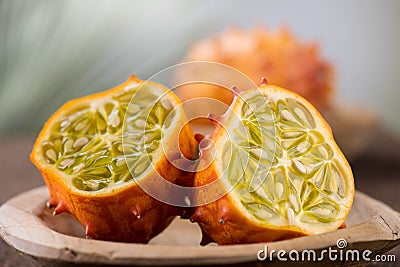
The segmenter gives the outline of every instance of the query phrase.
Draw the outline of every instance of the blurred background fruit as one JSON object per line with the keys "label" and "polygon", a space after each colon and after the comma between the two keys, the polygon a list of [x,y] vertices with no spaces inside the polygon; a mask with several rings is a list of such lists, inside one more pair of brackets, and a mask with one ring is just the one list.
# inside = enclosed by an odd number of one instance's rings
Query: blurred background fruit
{"label": "blurred background fruit", "polygon": [[[242,29],[235,27],[228,28],[221,34],[217,36],[212,35],[196,43],[190,47],[183,61],[211,61],[228,65],[244,73],[257,85],[265,77],[269,83],[278,85],[293,91],[303,96],[315,106],[322,109],[328,108],[332,101],[332,95],[335,88],[333,66],[321,57],[317,42],[304,42],[292,34],[289,29],[283,28],[272,30],[262,26],[258,26],[247,29]],[[195,97],[198,93],[213,96],[221,91],[203,85],[187,92],[183,97],[188,98]],[[180,73],[181,77],[189,75],[194,78],[200,73],[208,70],[199,68],[190,73]],[[240,90],[246,90],[246,84],[232,84]],[[218,73],[228,81],[230,77],[228,73]]]}

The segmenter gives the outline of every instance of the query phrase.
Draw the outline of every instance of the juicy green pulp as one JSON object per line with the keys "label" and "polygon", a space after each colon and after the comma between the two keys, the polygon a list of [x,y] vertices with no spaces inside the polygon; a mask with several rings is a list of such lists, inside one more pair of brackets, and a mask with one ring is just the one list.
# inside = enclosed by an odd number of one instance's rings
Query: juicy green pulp
{"label": "juicy green pulp", "polygon": [[291,225],[289,214],[293,212],[294,216],[302,223],[328,223],[340,219],[341,213],[341,208],[340,204],[345,202],[348,185],[345,178],[345,174],[336,158],[332,147],[326,142],[324,137],[316,128],[316,122],[309,111],[300,103],[296,100],[288,98],[270,102],[263,94],[249,97],[243,105],[240,116],[243,127],[237,128],[230,133],[231,139],[224,146],[222,159],[227,180],[233,187],[234,192],[248,212],[258,220],[278,224],[283,221]]}
{"label": "juicy green pulp", "polygon": [[[122,90],[106,98],[94,101],[96,105],[86,102],[78,105],[57,120],[51,127],[49,136],[42,144],[42,155],[47,163],[55,166],[58,170],[67,174],[75,188],[84,191],[97,191],[118,184],[130,181],[144,173],[150,166],[153,152],[159,147],[163,129],[170,126],[164,121],[171,112],[168,122],[173,117],[171,104],[167,105],[151,92],[151,88],[143,88],[139,89],[133,88]],[[133,96],[133,102],[130,103]]]}

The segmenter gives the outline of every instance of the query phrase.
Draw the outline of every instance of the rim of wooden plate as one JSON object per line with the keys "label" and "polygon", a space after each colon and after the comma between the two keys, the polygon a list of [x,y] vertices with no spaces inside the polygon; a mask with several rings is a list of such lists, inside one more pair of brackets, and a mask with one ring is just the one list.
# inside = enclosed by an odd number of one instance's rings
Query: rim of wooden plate
{"label": "rim of wooden plate", "polygon": [[224,246],[204,246],[149,245],[129,243],[122,243],[88,239],[61,234],[49,228],[44,221],[39,218],[38,214],[44,209],[48,196],[47,188],[43,186],[17,195],[9,200],[0,207],[0,236],[11,246],[23,253],[34,258],[62,262],[70,262],[82,264],[128,265],[146,265],[150,266],[161,265],[195,265],[240,263],[257,261],[257,252],[267,245],[269,250],[289,250],[321,249],[329,247],[335,247],[338,239],[344,238],[350,248],[373,248],[375,253],[384,253],[400,243],[400,214],[381,202],[370,197],[363,193],[356,191],[354,204],[349,217],[353,218],[348,228],[338,230],[318,235],[310,236],[275,242]]}

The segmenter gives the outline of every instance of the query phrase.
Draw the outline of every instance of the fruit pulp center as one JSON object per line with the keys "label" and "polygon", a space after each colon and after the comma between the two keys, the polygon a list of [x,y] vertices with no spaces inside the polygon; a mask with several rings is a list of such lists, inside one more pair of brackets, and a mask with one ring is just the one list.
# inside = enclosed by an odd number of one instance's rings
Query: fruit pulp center
{"label": "fruit pulp center", "polygon": [[272,101],[261,95],[253,95],[245,100],[241,110],[240,119],[243,126],[235,128],[230,134],[230,140],[225,143],[222,157],[226,179],[233,188],[233,192],[239,199],[245,209],[257,220],[275,225],[301,226],[307,224],[330,223],[341,219],[346,215],[344,207],[350,198],[347,194],[349,186],[339,158],[336,154],[332,144],[320,131],[320,123],[304,105],[296,99],[285,98]]}
{"label": "fruit pulp center", "polygon": [[162,97],[149,84],[148,88],[144,86],[139,87],[131,86],[100,99],[85,101],[75,105],[61,116],[55,119],[47,137],[42,143],[41,149],[44,160],[65,174],[76,189],[84,191],[96,191],[130,181],[141,176],[150,167],[153,156],[153,152],[159,147],[162,133],[166,128],[170,127],[170,123],[174,116],[170,100],[166,96]]}

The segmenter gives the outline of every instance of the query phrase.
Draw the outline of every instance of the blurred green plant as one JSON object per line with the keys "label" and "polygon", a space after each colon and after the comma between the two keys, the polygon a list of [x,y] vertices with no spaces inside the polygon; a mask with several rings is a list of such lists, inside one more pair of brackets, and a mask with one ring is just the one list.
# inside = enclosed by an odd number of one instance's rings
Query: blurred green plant
{"label": "blurred green plant", "polygon": [[[183,55],[186,46],[192,37],[201,34],[201,32],[190,32],[191,28],[196,27],[196,23],[187,24],[188,17],[183,18],[187,11],[199,5],[200,1],[108,1],[77,1],[57,1],[45,0],[37,1],[21,0],[9,1],[0,1],[0,135],[7,135],[15,133],[30,133],[38,131],[50,115],[69,99],[109,88],[125,80],[130,74],[135,73],[141,78],[145,78],[164,67],[174,63]],[[201,24],[209,23],[198,20]],[[179,38],[180,42],[175,41]]]}

